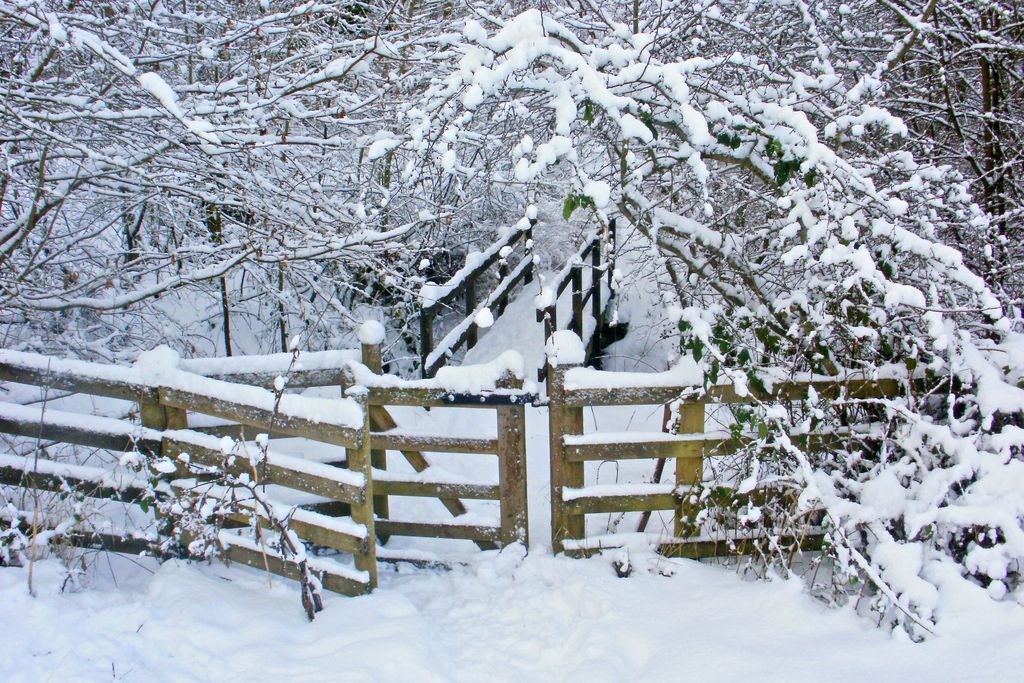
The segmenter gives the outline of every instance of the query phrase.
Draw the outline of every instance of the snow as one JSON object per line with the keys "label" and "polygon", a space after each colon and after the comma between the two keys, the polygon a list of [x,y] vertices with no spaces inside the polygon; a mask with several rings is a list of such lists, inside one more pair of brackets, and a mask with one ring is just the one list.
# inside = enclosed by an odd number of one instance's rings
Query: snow
{"label": "snow", "polygon": [[586,350],[582,341],[575,333],[569,330],[558,330],[551,335],[545,346],[549,363],[553,368],[562,365],[580,365],[584,363],[586,358]]}
{"label": "snow", "polygon": [[361,344],[366,345],[378,345],[384,342],[386,335],[386,331],[382,323],[376,320],[366,320],[360,327],[358,333],[358,337]]}
{"label": "snow", "polygon": [[692,680],[732,682],[738,680],[787,681],[944,680],[1011,681],[1024,664],[1024,619],[1017,604],[991,602],[980,588],[950,591],[941,608],[948,618],[938,637],[919,646],[876,630],[848,610],[830,611],[808,599],[795,581],[748,582],[721,568],[630,553],[634,575],[617,579],[608,559],[574,560],[514,549],[485,553],[449,572],[417,569],[383,570],[376,593],[354,599],[327,594],[323,611],[309,624],[298,605],[295,585],[246,567],[177,562],[141,569],[115,557],[116,587],[105,562],[95,565],[91,589],[62,591],[64,572],[54,560],[36,563],[33,580],[36,597],[28,595],[26,569],[0,568],[0,620],[18,624],[0,642],[0,679],[14,683],[54,680],[96,681],[279,680],[378,682],[562,681]]}
{"label": "snow", "polygon": [[490,328],[494,323],[494,317],[489,308],[483,307],[474,317],[474,324],[480,328]]}

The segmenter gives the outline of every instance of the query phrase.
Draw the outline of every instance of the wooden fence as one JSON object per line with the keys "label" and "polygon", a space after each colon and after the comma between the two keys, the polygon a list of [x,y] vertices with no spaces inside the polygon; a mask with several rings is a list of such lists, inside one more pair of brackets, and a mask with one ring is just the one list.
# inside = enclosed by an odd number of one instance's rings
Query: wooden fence
{"label": "wooden fence", "polygon": [[[525,407],[537,398],[522,389],[522,380],[508,373],[491,391],[457,392],[435,379],[407,381],[390,375],[381,375],[381,345],[362,345],[360,362],[325,355],[325,363],[317,363],[318,354],[307,354],[302,366],[287,373],[289,388],[365,386],[368,390],[371,455],[374,471],[374,491],[377,535],[382,539],[397,536],[471,540],[484,550],[517,542],[528,543],[527,506]],[[457,407],[494,412],[496,438],[426,434],[400,429],[388,408],[394,406],[413,406],[441,409]],[[483,484],[468,484],[428,479],[430,463],[426,453],[456,453],[498,457],[498,482]],[[242,380],[257,386],[272,386],[274,379],[285,371],[288,358],[281,357],[275,368],[267,359],[259,359],[263,370],[253,371],[245,358],[225,360],[214,370],[204,368],[199,370],[222,379]],[[396,496],[437,498],[453,519],[445,522],[395,519],[390,515],[390,498]],[[499,522],[495,525],[466,524],[459,519],[467,514],[466,500],[491,500],[499,502]],[[417,478],[407,478],[387,472],[387,450],[401,455],[417,474]],[[472,365],[457,369],[463,373],[474,374]],[[386,549],[380,550],[382,560],[388,558]],[[231,429],[220,428],[217,433],[232,433]]]}
{"label": "wooden fence", "polygon": [[[536,321],[543,324],[544,341],[549,339],[554,332],[560,329],[568,329],[584,340],[588,363],[603,349],[602,333],[607,324],[606,315],[614,291],[613,282],[616,236],[616,219],[611,219],[606,230],[598,230],[590,233],[579,250],[568,260],[567,264],[543,290],[536,314]],[[566,327],[559,327],[557,303],[559,297],[571,285],[571,312]],[[544,382],[548,370],[543,365],[538,371],[538,381]],[[586,307],[589,302],[593,326],[586,325],[587,316]],[[602,282],[606,282],[608,300],[602,300]],[[584,280],[584,271],[590,271],[586,286]]]}
{"label": "wooden fence", "polygon": [[[463,345],[469,350],[478,342],[478,328],[475,322],[476,315],[485,307],[490,309],[495,319],[503,314],[513,290],[520,282],[529,284],[533,277],[533,255],[532,244],[535,219],[531,219],[526,230],[514,229],[509,236],[477,254],[477,261],[467,265],[442,285],[433,285],[437,294],[421,305],[419,321],[420,335],[421,376],[425,378],[434,376]],[[434,323],[443,311],[462,306],[462,320],[435,345],[434,336]],[[496,264],[498,284],[481,302],[477,296],[477,284]],[[518,263],[509,268],[518,246],[522,246]]]}
{"label": "wooden fence", "polygon": [[[639,386],[624,386],[621,380],[609,383],[616,388],[602,388],[603,377],[614,380],[615,373],[587,374],[584,382],[573,383],[572,378],[579,366],[563,365],[548,368],[547,384],[549,403],[552,538],[554,551],[585,555],[604,547],[615,546],[615,540],[586,538],[585,515],[596,513],[635,512],[674,511],[673,538],[661,540],[660,551],[666,555],[695,558],[735,554],[738,546],[758,541],[754,538],[709,538],[691,535],[696,510],[688,493],[698,491],[704,482],[705,459],[733,453],[752,437],[735,435],[729,430],[706,430],[707,412],[717,404],[751,403],[754,399],[797,401],[805,399],[812,387],[821,398],[878,398],[896,396],[900,389],[899,381],[838,378],[779,384],[767,395],[753,390],[746,396],[739,395],[732,385],[715,385],[704,391],[701,386]],[[584,434],[584,411],[587,407],[665,405],[667,428],[669,403],[677,407],[674,435],[661,432],[630,432],[626,434]],[[585,486],[584,464],[589,461],[615,461],[628,459],[671,460],[674,464],[674,481],[662,484],[660,466],[654,483]],[[822,448],[835,435],[813,434],[794,437],[795,445],[813,450]],[[756,490],[749,495],[756,500]]]}
{"label": "wooden fence", "polygon": [[[141,425],[130,421],[59,410],[44,402],[36,405],[0,404],[0,432],[34,440],[32,456],[4,455],[0,460],[0,483],[59,492],[81,491],[94,498],[107,498],[145,507],[146,480],[114,479],[108,468],[72,465],[37,456],[56,442],[120,452],[137,451],[151,458],[168,458],[176,463],[182,453],[188,453],[189,462],[233,474],[248,474],[258,484],[275,484],[345,504],[347,517],[340,519],[309,510],[290,510],[288,528],[305,540],[354,556],[355,569],[327,557],[309,557],[306,562],[328,590],[351,595],[368,592],[376,585],[377,573],[368,413],[363,399],[313,400],[300,397],[279,397],[269,391],[211,379],[175,369],[158,376],[139,369],[52,358],[0,350],[0,379],[42,388],[50,402],[61,398],[50,393],[68,392],[137,402]],[[244,455],[230,460],[222,450],[222,440],[187,427],[190,411],[228,420],[249,428],[252,436],[261,432],[303,437],[346,449],[345,469],[266,451],[264,464],[254,467]],[[227,528],[217,536],[228,559],[294,579],[301,575],[295,556],[280,552]],[[273,527],[274,518],[253,499],[231,518],[237,524],[249,524],[254,516],[261,526]],[[166,476],[178,490],[197,485],[182,478],[182,470]],[[76,535],[89,542],[95,536],[86,530]],[[108,535],[108,541],[119,547],[118,539]]]}

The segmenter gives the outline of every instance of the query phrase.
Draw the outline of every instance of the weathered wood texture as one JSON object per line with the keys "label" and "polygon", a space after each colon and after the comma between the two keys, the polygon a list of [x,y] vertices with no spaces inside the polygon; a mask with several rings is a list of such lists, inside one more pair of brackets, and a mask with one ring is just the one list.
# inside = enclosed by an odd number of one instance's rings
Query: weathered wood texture
{"label": "weathered wood texture", "polygon": [[549,400],[550,474],[551,480],[551,531],[553,552],[562,552],[564,539],[582,539],[585,534],[585,516],[581,513],[567,510],[563,500],[564,489],[568,487],[579,488],[584,485],[584,467],[582,461],[570,461],[565,454],[565,435],[579,434],[583,433],[583,409],[578,407],[565,407],[564,402],[564,380],[565,366],[548,367],[547,385]]}
{"label": "weathered wood texture", "polygon": [[891,379],[870,380],[857,378],[822,381],[794,382],[776,385],[770,392],[759,392],[749,386],[749,395],[740,396],[732,384],[711,386],[705,391],[695,386],[619,387],[613,389],[601,388],[569,389],[565,390],[564,405],[573,407],[596,406],[652,405],[662,405],[686,396],[698,397],[708,403],[749,403],[752,399],[763,400],[804,400],[807,396],[809,387],[813,387],[821,398],[835,400],[842,396],[848,399],[886,398],[898,394],[901,384],[899,380]]}

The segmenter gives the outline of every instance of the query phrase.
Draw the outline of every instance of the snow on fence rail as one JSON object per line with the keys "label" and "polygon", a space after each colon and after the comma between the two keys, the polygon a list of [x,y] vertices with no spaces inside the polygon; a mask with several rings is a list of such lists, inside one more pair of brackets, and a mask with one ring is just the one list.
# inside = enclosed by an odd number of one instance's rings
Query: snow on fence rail
{"label": "snow on fence rail", "polygon": [[[613,284],[614,258],[616,231],[616,219],[611,219],[607,231],[594,231],[587,236],[582,246],[550,283],[545,285],[535,300],[537,322],[543,322],[544,341],[550,339],[553,333],[559,330],[557,303],[564,290],[571,285],[571,314],[566,328],[585,341],[586,359],[589,363],[602,349],[602,333],[607,323],[606,310],[614,293]],[[602,274],[607,279],[608,301],[602,301]],[[546,379],[546,365],[538,369],[538,382]],[[588,285],[584,288],[584,270],[590,273]],[[585,308],[588,301],[591,305],[590,316],[586,315]]]}
{"label": "snow on fence rail", "polygon": [[[443,284],[429,283],[423,286],[420,296],[420,342],[421,376],[432,377],[465,344],[468,350],[477,343],[478,321],[485,309],[491,312],[490,320],[499,317],[504,311],[513,290],[520,283],[532,283],[534,265],[532,248],[535,217],[515,226],[507,237],[493,244],[482,252],[473,252],[467,258],[466,265]],[[434,322],[442,311],[455,305],[461,298],[464,318],[436,346],[434,340]],[[478,280],[497,263],[498,284],[482,303],[478,303],[476,288]],[[509,265],[519,243],[523,244],[523,256],[510,272]]]}
{"label": "snow on fence rail", "polygon": [[[716,404],[750,403],[756,400],[802,401],[812,392],[822,398],[870,399],[896,397],[907,378],[896,371],[880,378],[811,376],[765,384],[763,392],[750,387],[746,393],[725,382],[705,388],[694,368],[680,368],[664,373],[612,373],[582,367],[582,340],[564,330],[550,343],[547,382],[549,406],[552,541],[554,550],[583,556],[605,548],[623,546],[637,539],[656,544],[664,555],[695,558],[745,554],[771,539],[742,531],[728,538],[695,536],[698,493],[714,504],[761,504],[769,494],[763,489],[741,492],[729,485],[707,488],[704,476],[704,460],[733,453],[755,437],[729,430],[708,430],[705,424],[707,411]],[[584,433],[584,408],[632,405],[664,405],[663,430],[675,432]],[[587,537],[585,521],[587,513],[642,512],[640,532],[652,511],[673,510],[673,535],[668,539],[655,534],[611,534]],[[615,461],[640,458],[658,460],[653,484],[585,485],[584,464],[591,461]],[[791,434],[794,446],[817,451],[852,431]],[[821,530],[808,522],[799,538],[786,537],[782,540],[808,549],[821,541]],[[659,483],[666,460],[674,462],[674,483]],[[868,425],[854,433],[867,440],[881,436]]]}
{"label": "snow on fence rail", "polygon": [[[325,558],[311,558],[302,553],[302,559],[328,589],[347,594],[366,593],[376,585],[376,548],[372,499],[368,412],[360,397],[329,400],[275,394],[265,389],[208,378],[178,369],[176,356],[161,349],[144,355],[130,368],[2,350],[0,354],[0,380],[137,402],[142,423],[59,410],[42,403],[28,406],[0,402],[0,432],[41,441],[65,443],[120,452],[139,452],[151,460],[176,464],[165,477],[176,490],[204,485],[183,480],[183,462],[204,466],[211,472],[248,476],[255,484],[275,484],[348,505],[347,517],[340,519],[305,510],[282,509],[280,515],[268,513],[281,505],[268,500],[261,505],[241,501],[241,512],[228,515],[235,523],[248,524],[253,520],[267,528],[287,517],[289,530],[305,540],[354,556],[355,569]],[[166,495],[166,489],[101,468],[60,463],[41,457],[6,454],[0,459],[0,483],[61,492],[76,490],[90,497],[110,499],[145,506],[148,494]],[[251,426],[254,432],[280,432],[345,447],[347,469],[308,462],[267,449],[260,467],[235,449],[247,446],[187,428],[189,410]],[[296,555],[286,555],[231,530],[219,535],[226,558],[293,578],[302,574]],[[80,540],[89,540],[89,532],[78,534]]]}

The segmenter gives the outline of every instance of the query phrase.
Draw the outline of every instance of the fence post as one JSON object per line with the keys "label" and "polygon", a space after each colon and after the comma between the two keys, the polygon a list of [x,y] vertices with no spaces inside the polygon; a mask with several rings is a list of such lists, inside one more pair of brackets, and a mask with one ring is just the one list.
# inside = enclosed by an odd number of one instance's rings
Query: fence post
{"label": "fence post", "polygon": [[564,539],[583,539],[585,535],[585,518],[583,514],[567,514],[564,509],[563,490],[567,487],[580,488],[584,483],[584,462],[566,462],[564,450],[564,434],[581,434],[583,430],[583,409],[564,406],[564,377],[566,372],[574,366],[564,365],[553,366],[549,364],[547,368],[547,386],[549,401],[549,417],[551,500],[551,524],[552,550],[556,554],[564,550]]}
{"label": "fence post", "polygon": [[[140,419],[143,427],[160,431],[175,429],[188,429],[187,410],[179,408],[166,406],[161,403],[158,388],[146,390],[138,400]],[[177,454],[161,453],[164,457],[170,457],[178,469],[171,478],[188,476],[187,467],[177,460]]]}
{"label": "fence post", "polygon": [[570,328],[578,337],[583,338],[583,303],[582,280],[582,273],[583,267],[581,263],[572,264],[571,272],[572,294],[572,316]]}
{"label": "fence post", "polygon": [[370,409],[368,392],[353,397],[360,401],[363,412],[363,426],[359,446],[347,449],[347,464],[351,471],[362,473],[365,478],[365,494],[362,502],[351,504],[351,517],[354,522],[365,526],[367,533],[366,542],[362,553],[355,554],[354,558],[356,568],[368,572],[370,578],[368,587],[371,591],[377,584],[376,542],[373,488],[372,481],[370,422]]}
{"label": "fence post", "polygon": [[[382,374],[382,344],[370,344],[362,343],[361,348],[362,363],[371,371],[376,374]],[[377,517],[384,519],[389,518],[389,497],[385,494],[374,496],[373,503],[374,511]],[[370,457],[372,467],[381,470],[387,470],[387,455],[385,450],[371,448]],[[385,543],[388,538],[382,537],[381,542]],[[367,397],[367,413],[370,410]]]}
{"label": "fence post", "polygon": [[[501,523],[501,539],[503,547],[519,541],[527,548],[529,543],[527,502],[526,441],[525,405],[503,405],[497,407],[497,426]],[[522,389],[522,380],[508,375],[497,382],[498,388]]]}
{"label": "fence post", "polygon": [[[674,523],[674,534],[677,538],[686,535],[691,535],[692,526],[690,522],[697,511],[697,504],[700,493],[699,488],[703,479],[703,451],[698,457],[684,458],[676,458],[675,466],[677,487],[689,487],[682,497],[680,505],[676,512]],[[685,401],[681,404],[678,416],[677,434],[703,433],[705,424],[705,403]],[[683,521],[683,515],[687,515],[687,523]]]}

